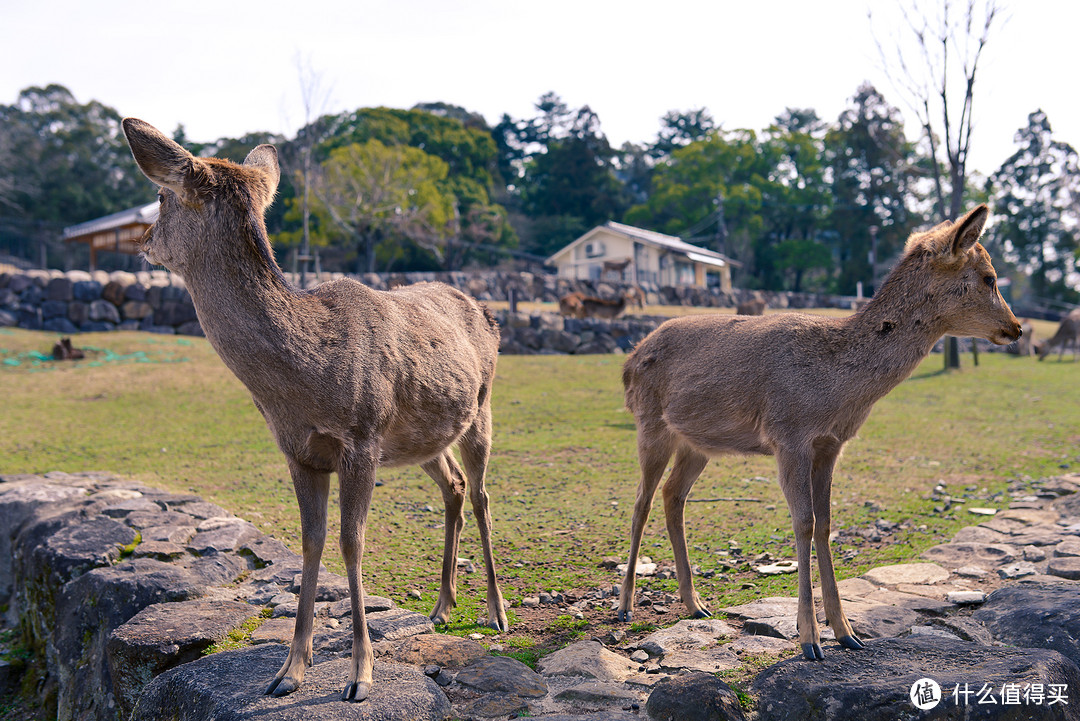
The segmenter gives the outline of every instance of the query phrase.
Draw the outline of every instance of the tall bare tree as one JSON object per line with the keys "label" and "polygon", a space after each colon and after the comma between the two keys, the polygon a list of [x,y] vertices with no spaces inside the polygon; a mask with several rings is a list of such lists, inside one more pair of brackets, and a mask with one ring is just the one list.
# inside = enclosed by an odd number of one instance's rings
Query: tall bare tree
{"label": "tall bare tree", "polygon": [[[941,0],[937,6],[912,0],[898,0],[897,5],[902,21],[889,39],[874,36],[884,69],[920,122],[929,151],[936,211],[939,221],[960,217],[963,207],[974,120],[975,82],[979,64],[994,28],[1004,16],[997,0]],[[960,367],[956,339],[950,336],[945,339],[945,368]],[[949,177],[947,190],[942,175],[943,166]],[[874,20],[872,11],[867,11],[872,25]]]}
{"label": "tall bare tree", "polygon": [[312,154],[315,146],[320,139],[313,125],[314,118],[324,112],[329,103],[331,89],[326,85],[323,75],[312,67],[310,59],[297,54],[295,60],[300,89],[300,95],[304,124],[297,137],[297,142],[300,146],[301,166],[298,173],[302,189],[302,236],[300,250],[300,287],[306,287],[308,265],[311,255],[310,232],[310,188],[312,180]]}
{"label": "tall bare tree", "polygon": [[[914,0],[898,0],[897,7],[903,22],[890,38],[874,37],[886,73],[899,90],[921,125],[929,148],[937,214],[941,221],[961,215],[974,123],[975,83],[979,64],[994,28],[1004,16],[997,0],[968,0],[960,3],[944,0],[935,8],[929,3],[919,3]],[[948,175],[947,188],[942,175],[942,167]]]}

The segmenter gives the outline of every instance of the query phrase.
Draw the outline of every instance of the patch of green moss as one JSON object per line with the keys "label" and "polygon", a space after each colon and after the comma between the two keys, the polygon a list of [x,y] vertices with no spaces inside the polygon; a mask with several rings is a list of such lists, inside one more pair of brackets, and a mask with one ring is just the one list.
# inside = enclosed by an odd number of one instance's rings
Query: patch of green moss
{"label": "patch of green moss", "polygon": [[247,620],[238,627],[232,630],[222,639],[212,644],[204,651],[203,655],[211,655],[222,651],[233,650],[249,646],[252,633],[263,624],[268,616],[265,611],[259,615]]}
{"label": "patch of green moss", "polygon": [[124,561],[132,555],[137,547],[142,543],[142,536],[140,531],[136,531],[135,539],[129,544],[120,547],[120,554],[117,560],[117,563]]}

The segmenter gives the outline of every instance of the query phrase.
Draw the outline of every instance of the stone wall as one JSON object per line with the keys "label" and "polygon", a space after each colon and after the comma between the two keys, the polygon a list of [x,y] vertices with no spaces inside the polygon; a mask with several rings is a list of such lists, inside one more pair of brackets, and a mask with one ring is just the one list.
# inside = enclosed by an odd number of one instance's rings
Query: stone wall
{"label": "stone wall", "polygon": [[[296,612],[301,559],[251,524],[194,495],[168,493],[103,473],[50,473],[43,475],[0,475],[0,603],[6,607],[2,626],[17,627],[36,658],[42,717],[91,721],[243,719],[250,721],[314,721],[348,719],[415,721],[532,717],[556,721],[745,720],[736,693],[713,674],[739,668],[760,721],[882,721],[916,717],[908,692],[919,679],[932,678],[942,687],[941,712],[933,718],[1072,719],[1080,697],[1080,539],[1080,475],[1013,483],[994,516],[923,552],[924,561],[878,567],[839,583],[848,619],[867,647],[854,652],[827,641],[825,660],[807,664],[796,649],[796,598],[771,597],[721,609],[726,619],[683,620],[660,630],[613,627],[619,572],[599,588],[538,600],[554,606],[549,614],[584,619],[603,636],[584,639],[542,657],[534,670],[510,656],[498,636],[466,638],[434,633],[430,618],[375,595],[365,596],[365,612],[376,658],[373,694],[361,704],[338,701],[348,670],[352,634],[347,580],[324,571],[318,578],[313,663],[300,690],[279,699],[262,693],[285,659]],[[677,603],[671,594],[642,590],[635,619],[646,618],[658,601]],[[995,703],[949,698],[953,688],[987,686]],[[230,634],[237,636],[237,650],[207,653]],[[1008,702],[1007,688],[1033,693]]]}
{"label": "stone wall", "polygon": [[551,312],[528,313],[520,312],[499,311],[494,314],[499,322],[501,335],[500,354],[595,354],[628,352],[650,332],[663,322],[666,318],[647,316],[629,316],[614,320],[565,318],[557,313]]}
{"label": "stone wall", "polygon": [[118,330],[137,330],[173,334],[202,335],[193,304],[181,278],[163,271],[129,272],[31,270],[23,273],[0,273],[0,326],[16,326],[32,330],[43,330],[64,334]]}
{"label": "stone wall", "polygon": [[[131,272],[32,270],[14,273],[0,273],[0,325],[67,334],[113,330],[135,330],[192,335],[203,335],[183,279],[162,270]],[[608,299],[617,297],[627,288],[618,284],[571,281],[555,276],[491,271],[479,273],[448,272],[444,273],[373,274],[352,277],[378,290],[427,281],[445,282],[482,301],[507,301],[512,294],[518,302],[553,302],[573,291]],[[598,353],[633,347],[628,339],[641,339],[640,328],[655,326],[656,318],[626,318],[609,325],[603,320],[558,322],[548,313],[525,320],[520,316],[502,316],[515,330],[503,352],[561,352]],[[755,295],[749,291],[722,292],[717,289],[669,288],[646,288],[647,304],[730,307]],[[809,294],[761,293],[769,308],[849,307],[849,299]],[[323,274],[323,280],[338,279],[342,274]],[[527,326],[542,334],[538,339],[526,330]],[[307,285],[311,288],[319,282],[312,275]],[[576,338],[552,335],[564,332]]]}

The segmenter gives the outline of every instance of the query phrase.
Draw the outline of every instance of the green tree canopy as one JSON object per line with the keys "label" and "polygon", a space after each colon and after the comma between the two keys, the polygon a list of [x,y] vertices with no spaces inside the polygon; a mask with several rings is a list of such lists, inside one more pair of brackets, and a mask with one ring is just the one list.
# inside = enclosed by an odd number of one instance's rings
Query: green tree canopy
{"label": "green tree canopy", "polygon": [[1080,296],[1077,290],[1078,252],[1080,237],[1080,163],[1076,150],[1070,145],[1054,138],[1049,120],[1043,111],[1037,110],[1028,116],[1028,125],[1018,130],[1015,139],[1019,149],[991,176],[991,189],[996,222],[989,240],[991,249],[1003,252],[1006,260],[1030,275],[1031,289],[1035,295],[1044,298],[1076,302]]}
{"label": "green tree canopy", "polygon": [[45,87],[31,87],[22,91],[14,104],[0,107],[0,145],[5,151],[0,157],[0,175],[8,189],[5,198],[6,211],[20,218],[66,224],[88,220],[151,200],[155,193],[136,167],[124,140],[120,125],[121,117],[115,110],[96,101],[80,104],[66,87],[53,84]]}
{"label": "green tree canopy", "polygon": [[[919,159],[913,145],[905,139],[900,111],[886,102],[883,96],[870,84],[862,84],[826,135],[824,157],[832,176],[831,189],[834,204],[826,226],[832,238],[839,266],[836,288],[841,293],[854,294],[859,280],[865,284],[867,292],[871,291],[875,277],[882,278],[886,262],[899,253],[912,229],[923,220],[923,216],[912,209],[917,198],[916,167]],[[876,269],[871,266],[870,255],[876,243]]]}
{"label": "green tree canopy", "polygon": [[447,178],[448,165],[439,158],[407,145],[387,145],[376,138],[362,143],[355,143],[333,149],[312,181],[312,211],[328,234],[355,245],[363,265],[357,269],[373,273],[379,265],[386,267],[408,252],[410,245],[425,250],[441,262],[447,238],[451,231],[455,198],[443,190],[441,183]]}

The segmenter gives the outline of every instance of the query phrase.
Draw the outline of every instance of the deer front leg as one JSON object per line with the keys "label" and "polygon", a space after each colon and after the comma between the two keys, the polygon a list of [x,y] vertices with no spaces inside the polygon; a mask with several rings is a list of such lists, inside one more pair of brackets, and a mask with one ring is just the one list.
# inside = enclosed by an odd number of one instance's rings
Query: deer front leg
{"label": "deer front leg", "polygon": [[374,655],[369,635],[364,608],[364,592],[362,580],[362,559],[367,517],[375,482],[376,454],[358,456],[339,471],[341,518],[341,550],[347,569],[351,597],[353,641],[350,671],[342,696],[342,700],[359,702],[367,698],[373,682]]}
{"label": "deer front leg", "polygon": [[679,587],[680,595],[687,609],[694,618],[706,618],[712,615],[701,600],[695,589],[685,536],[684,517],[686,499],[694,483],[708,462],[707,457],[687,447],[683,447],[678,450],[672,471],[663,488],[666,524],[673,551]]}
{"label": "deer front leg", "polygon": [[812,499],[811,469],[812,457],[810,452],[777,451],[780,484],[785,496],[792,519],[798,565],[798,602],[797,623],[800,644],[805,658],[809,660],[818,660],[824,657],[820,642],[820,635],[814,611],[810,562],[812,537],[814,532],[814,515]]}
{"label": "deer front leg", "polygon": [[814,517],[814,544],[819,566],[823,600],[826,617],[836,636],[837,641],[843,646],[850,649],[863,649],[864,645],[854,632],[842,608],[832,563],[830,543],[831,521],[831,484],[833,471],[840,448],[839,443],[825,448],[819,448],[814,459],[812,482]]}
{"label": "deer front leg", "polygon": [[441,575],[440,592],[436,603],[430,615],[431,620],[436,624],[446,624],[450,619],[451,610],[456,606],[456,589],[457,557],[460,534],[464,522],[463,509],[465,493],[465,478],[448,450],[439,457],[422,465],[422,469],[436,482],[442,493],[445,510],[444,554]]}
{"label": "deer front leg", "polygon": [[636,568],[642,535],[649,515],[656,490],[672,452],[670,443],[665,437],[658,441],[653,441],[651,435],[639,425],[638,444],[639,462],[642,474],[638,487],[631,523],[631,544],[626,572],[621,589],[617,617],[618,622],[631,622],[636,578]]}
{"label": "deer front leg", "polygon": [[313,656],[312,641],[315,599],[317,588],[320,563],[325,541],[327,505],[329,490],[329,474],[305,467],[290,458],[289,466],[300,511],[303,560],[302,576],[297,614],[290,651],[284,664],[264,692],[276,696],[283,696],[296,690],[302,682],[307,668],[312,664]]}
{"label": "deer front leg", "polygon": [[461,440],[460,448],[468,479],[470,498],[480,537],[487,581],[488,626],[503,632],[510,630],[503,598],[497,582],[491,538],[492,523],[489,507],[489,498],[484,485],[491,444],[491,419],[490,400],[480,407],[477,419]]}

